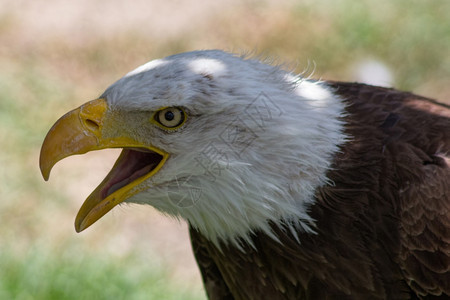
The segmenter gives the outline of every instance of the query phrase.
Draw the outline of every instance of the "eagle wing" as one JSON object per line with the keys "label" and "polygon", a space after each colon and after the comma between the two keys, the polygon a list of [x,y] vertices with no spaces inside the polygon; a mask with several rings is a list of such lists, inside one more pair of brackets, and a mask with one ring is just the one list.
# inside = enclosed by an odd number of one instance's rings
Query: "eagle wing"
{"label": "eagle wing", "polygon": [[401,213],[400,211],[401,225],[400,229],[401,247],[399,259],[404,272],[405,278],[410,286],[420,295],[440,295],[444,293],[450,296],[450,174],[449,159],[437,155],[422,166],[422,172],[417,181],[406,183],[400,191]]}
{"label": "eagle wing", "polygon": [[[400,229],[401,247],[399,259],[408,283],[418,295],[438,295],[445,294],[450,295],[450,109],[431,103],[427,103],[431,111],[436,110],[435,114],[431,113],[430,120],[423,119],[426,115],[422,117],[417,116],[416,124],[431,122],[420,135],[423,144],[412,145],[409,151],[416,152],[398,158],[398,175],[408,179],[403,181],[399,189],[400,211]],[[412,162],[417,166],[414,176],[410,175]],[[409,161],[412,157],[416,162]],[[406,161],[404,157],[410,157]]]}
{"label": "eagle wing", "polygon": [[379,121],[379,128],[384,131],[386,137],[383,148],[385,157],[389,157],[392,168],[395,172],[392,176],[392,183],[397,185],[397,194],[393,198],[398,209],[400,241],[400,250],[398,261],[408,285],[420,296],[450,294],[450,106],[414,95],[394,90],[353,83],[336,82],[331,84],[343,98],[356,98],[367,104],[386,107],[386,116]]}

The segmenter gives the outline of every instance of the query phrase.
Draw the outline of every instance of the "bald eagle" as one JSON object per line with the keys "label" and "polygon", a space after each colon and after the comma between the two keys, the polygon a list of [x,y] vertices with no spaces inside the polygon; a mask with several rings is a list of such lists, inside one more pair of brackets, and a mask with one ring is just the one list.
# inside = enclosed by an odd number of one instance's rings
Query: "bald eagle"
{"label": "bald eagle", "polygon": [[425,299],[450,296],[450,107],[430,99],[397,90],[354,83],[310,80],[259,60],[216,50],[183,53],[152,61],[132,71],[112,85],[98,98],[85,104],[61,117],[48,132],[41,150],[40,166],[46,181],[54,164],[67,156],[108,148],[124,148],[112,170],[81,206],[75,221],[76,232],[84,230],[121,202],[148,204],[164,213],[188,221],[193,249],[209,299]]}

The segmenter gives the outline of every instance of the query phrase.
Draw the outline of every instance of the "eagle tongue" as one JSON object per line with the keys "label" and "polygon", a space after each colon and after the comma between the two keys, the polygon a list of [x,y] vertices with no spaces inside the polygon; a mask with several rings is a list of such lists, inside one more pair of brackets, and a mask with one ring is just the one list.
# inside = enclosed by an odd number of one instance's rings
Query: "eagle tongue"
{"label": "eagle tongue", "polygon": [[162,159],[161,155],[151,151],[142,151],[135,149],[123,149],[123,150],[118,160],[108,176],[110,178],[105,186],[102,190],[102,198],[105,198],[116,191],[148,173],[155,168]]}

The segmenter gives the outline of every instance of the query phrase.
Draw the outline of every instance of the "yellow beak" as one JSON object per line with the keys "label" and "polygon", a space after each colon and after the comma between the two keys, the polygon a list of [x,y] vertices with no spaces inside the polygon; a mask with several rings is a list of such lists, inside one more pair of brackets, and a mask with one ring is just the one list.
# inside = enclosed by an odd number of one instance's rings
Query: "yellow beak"
{"label": "yellow beak", "polygon": [[[49,131],[42,145],[40,156],[40,168],[44,179],[48,180],[52,167],[60,160],[66,157],[77,154],[83,154],[90,151],[108,148],[125,148],[110,172],[100,185],[93,191],[83,204],[78,213],[75,222],[75,228],[77,232],[82,231],[98,220],[115,206],[142,190],[138,185],[158,172],[168,158],[168,153],[152,146],[145,145],[125,135],[105,138],[103,134],[103,127],[108,106],[105,99],[96,99],[85,104],[76,109],[69,112],[59,119]],[[147,161],[149,165],[141,170],[138,177],[126,176],[123,171],[138,163],[139,158]],[[140,149],[138,151],[132,149]]]}

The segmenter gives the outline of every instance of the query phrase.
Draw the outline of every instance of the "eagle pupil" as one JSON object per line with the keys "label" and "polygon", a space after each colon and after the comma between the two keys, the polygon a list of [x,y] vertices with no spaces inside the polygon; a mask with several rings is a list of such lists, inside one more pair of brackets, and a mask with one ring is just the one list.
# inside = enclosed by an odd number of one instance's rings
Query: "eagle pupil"
{"label": "eagle pupil", "polygon": [[175,117],[174,113],[171,111],[167,111],[164,116],[167,121],[172,121]]}

